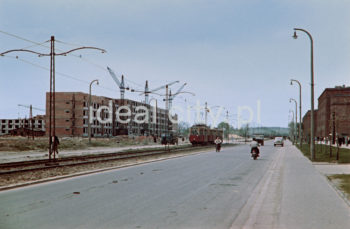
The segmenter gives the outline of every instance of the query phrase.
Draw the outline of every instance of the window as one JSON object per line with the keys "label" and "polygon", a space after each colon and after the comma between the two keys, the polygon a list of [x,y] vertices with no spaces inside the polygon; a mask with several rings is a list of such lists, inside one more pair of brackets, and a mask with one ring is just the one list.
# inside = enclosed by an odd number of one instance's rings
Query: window
{"label": "window", "polygon": [[66,104],[70,104],[69,100],[68,102],[67,100]]}
{"label": "window", "polygon": [[65,110],[65,113],[70,113],[70,111],[69,110]]}
{"label": "window", "polygon": [[66,131],[69,131],[70,129],[71,128],[66,128]]}
{"label": "window", "polygon": [[68,122],[71,120],[67,119],[64,121]]}

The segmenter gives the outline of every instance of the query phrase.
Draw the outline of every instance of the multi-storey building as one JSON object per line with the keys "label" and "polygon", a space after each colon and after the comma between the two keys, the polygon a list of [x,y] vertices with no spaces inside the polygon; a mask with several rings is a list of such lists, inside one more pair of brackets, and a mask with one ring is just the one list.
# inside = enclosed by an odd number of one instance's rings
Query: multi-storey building
{"label": "multi-storey building", "polygon": [[[123,135],[155,135],[159,136],[170,131],[176,131],[178,124],[170,124],[167,110],[158,108],[136,101],[125,99],[124,100],[92,95],[91,98],[91,119],[91,135],[97,137]],[[56,92],[55,97],[55,131],[57,136],[88,136],[89,102],[89,94],[78,92]],[[46,95],[46,120],[47,126],[46,131],[49,132],[49,92]],[[148,111],[149,115],[148,123],[139,123],[147,117],[143,114],[146,112],[145,107]],[[175,114],[172,119],[177,120],[177,116]],[[156,119],[153,118],[156,113]],[[101,117],[99,121],[97,117]]]}
{"label": "multi-storey building", "polygon": [[25,135],[31,134],[32,130],[35,133],[45,132],[45,119],[43,115],[38,115],[34,117],[33,116],[32,121],[29,119],[0,119],[0,136],[3,135],[7,135],[11,134],[16,135],[20,134]]}
{"label": "multi-storey building", "polygon": [[[306,114],[304,116],[302,122],[302,136],[304,140],[308,141],[310,140],[311,132],[311,112],[309,109]],[[318,110],[314,110],[314,133],[316,133],[318,126],[317,124]]]}
{"label": "multi-storey building", "polygon": [[[350,136],[350,87],[338,86],[334,88],[326,88],[323,92],[318,99],[318,109],[315,116],[315,137],[322,138],[332,136]],[[303,122],[304,136],[310,136],[310,111],[308,111],[303,118]]]}

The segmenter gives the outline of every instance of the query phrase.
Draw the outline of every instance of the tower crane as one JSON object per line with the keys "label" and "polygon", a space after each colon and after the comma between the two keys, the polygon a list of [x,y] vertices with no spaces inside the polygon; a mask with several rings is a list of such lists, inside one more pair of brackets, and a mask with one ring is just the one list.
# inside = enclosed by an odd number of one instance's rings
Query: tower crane
{"label": "tower crane", "polygon": [[152,90],[149,90],[148,83],[148,82],[146,79],[145,89],[146,90],[139,95],[145,94],[145,103],[148,104],[149,104],[149,94],[152,93],[153,93],[164,88],[168,89],[168,87],[176,83],[179,83],[179,81],[175,81],[159,87]]}
{"label": "tower crane", "polygon": [[120,89],[120,97],[123,101],[124,98],[125,90],[129,90],[129,88],[127,87],[125,87],[124,79],[124,75],[121,76],[121,81],[119,81],[119,80],[111,68],[107,67],[108,70],[111,76],[116,83]]}
{"label": "tower crane", "polygon": [[179,94],[180,94],[183,89],[186,85],[188,83],[184,83],[177,91],[175,94],[172,94],[170,89],[170,91],[168,101],[169,99],[169,110],[170,110],[172,106],[172,102],[175,97]]}

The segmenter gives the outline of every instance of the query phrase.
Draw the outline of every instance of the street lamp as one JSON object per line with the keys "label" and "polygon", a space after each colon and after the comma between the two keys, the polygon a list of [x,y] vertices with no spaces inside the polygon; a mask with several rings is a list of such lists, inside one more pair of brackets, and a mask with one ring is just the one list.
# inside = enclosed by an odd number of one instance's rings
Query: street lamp
{"label": "street lamp", "polygon": [[[297,101],[295,99],[291,98],[290,98],[289,102],[291,103],[291,101],[294,101],[295,103],[295,136],[297,136]],[[295,142],[296,144],[296,140],[295,138]]]}
{"label": "street lamp", "polygon": [[[294,119],[294,114],[293,110],[289,110],[289,113],[292,113],[292,122]],[[293,142],[294,144],[295,135],[295,131],[292,132],[293,136]]]}
{"label": "street lamp", "polygon": [[313,39],[310,33],[304,29],[298,28],[294,28],[294,33],[293,38],[296,39],[298,38],[296,31],[301,31],[307,34],[309,38],[311,43],[311,47],[310,51],[311,55],[310,57],[311,59],[310,63],[311,71],[311,125],[310,129],[311,127],[310,133],[311,131],[311,144],[310,148],[311,160],[314,160],[315,158],[315,144],[314,121],[314,72],[313,53]]}
{"label": "street lamp", "polygon": [[302,113],[302,87],[300,81],[293,79],[291,79],[290,83],[292,86],[294,81],[295,82],[299,85],[299,137],[300,149],[302,146],[302,135],[301,130],[302,132],[301,128],[302,124],[301,126],[302,115],[301,117]]}
{"label": "street lamp", "polygon": [[97,80],[98,79],[94,80],[90,83],[89,88],[89,95],[88,110],[88,140],[90,145],[91,143],[91,122],[90,118],[91,120],[90,114],[91,110],[90,112],[91,106],[91,88],[93,83],[96,82],[97,85],[99,85],[99,81]]}

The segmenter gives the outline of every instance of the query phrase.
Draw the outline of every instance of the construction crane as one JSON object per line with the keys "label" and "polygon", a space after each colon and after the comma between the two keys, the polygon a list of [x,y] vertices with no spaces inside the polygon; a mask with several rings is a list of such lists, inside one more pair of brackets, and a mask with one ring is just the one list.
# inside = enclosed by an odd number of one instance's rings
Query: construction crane
{"label": "construction crane", "polygon": [[177,91],[175,94],[172,94],[170,89],[170,91],[168,101],[169,99],[169,110],[171,109],[172,105],[172,101],[177,95],[181,93],[181,92],[186,85],[188,83],[184,83]]}
{"label": "construction crane", "polygon": [[[33,121],[32,117],[33,118],[32,112],[33,108],[34,110],[45,111],[44,109],[33,107],[32,105],[28,105],[18,104],[19,107],[22,107],[29,108],[29,114],[30,126],[31,124],[30,128],[32,131],[32,137],[34,141],[34,133],[33,129],[34,129]],[[28,137],[29,139],[29,134]]]}
{"label": "construction crane", "polygon": [[108,70],[111,76],[116,83],[120,89],[120,97],[123,101],[124,98],[125,90],[129,90],[129,88],[127,87],[125,87],[124,78],[123,74],[121,77],[121,81],[119,81],[119,80],[111,68],[107,67]]}
{"label": "construction crane", "polygon": [[145,94],[145,103],[148,104],[149,104],[149,94],[152,93],[153,93],[164,88],[168,89],[168,87],[176,83],[179,83],[179,81],[175,81],[159,87],[152,90],[150,90],[149,91],[148,82],[146,79],[145,91],[140,94],[140,95]]}

